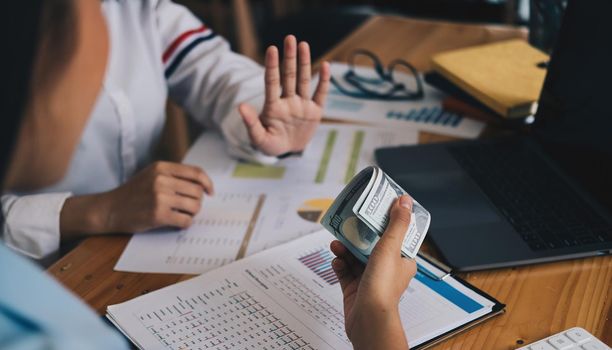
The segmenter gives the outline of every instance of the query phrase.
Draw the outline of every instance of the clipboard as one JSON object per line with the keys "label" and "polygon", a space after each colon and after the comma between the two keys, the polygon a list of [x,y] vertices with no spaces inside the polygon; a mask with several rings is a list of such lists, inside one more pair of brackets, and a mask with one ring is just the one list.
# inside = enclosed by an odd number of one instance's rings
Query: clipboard
{"label": "clipboard", "polygon": [[439,344],[452,337],[470,329],[494,317],[505,313],[505,309],[506,305],[500,302],[487,293],[469,283],[460,277],[454,275],[451,268],[427,254],[420,252],[419,251],[418,256],[429,263],[442,271],[442,274],[438,275],[419,266],[417,267],[419,271],[429,278],[435,281],[444,281],[446,278],[451,277],[456,281],[460,283],[467,288],[494,303],[494,305],[489,313],[471,321],[463,324],[449,331],[435,337],[411,348],[416,350],[427,349]]}
{"label": "clipboard", "polygon": [[[352,347],[344,331],[344,321],[341,317],[342,295],[333,289],[339,288],[338,282],[324,277],[331,273],[329,245],[329,232],[321,230],[298,239],[250,256],[193,278],[119,304],[107,306],[107,318],[141,349],[164,349],[164,342],[184,343],[185,347],[194,347],[192,341],[203,343],[213,338],[198,339],[197,334],[185,339],[177,338],[202,324],[210,324],[224,331],[213,335],[218,338],[233,337],[243,342],[242,347],[256,348],[260,340],[276,341],[282,338],[282,342],[302,340],[298,347],[309,344],[313,348],[330,349],[348,349]],[[502,312],[505,306],[486,294],[451,274],[435,286],[435,280],[420,272],[415,278],[419,282],[412,287],[420,294],[437,293],[427,300],[438,302],[443,298],[460,309],[448,309],[449,315],[443,310],[425,321],[433,323],[426,325],[424,321],[417,340],[411,345],[413,349],[425,349],[478,324]],[[415,310],[421,305],[413,300],[405,299],[407,309],[402,310],[404,315],[420,318],[423,314]],[[418,263],[436,273],[443,273],[435,263],[420,257]],[[222,317],[214,320],[208,318],[209,313],[223,310]],[[287,333],[276,334],[277,329],[288,327]],[[223,328],[226,322],[235,322],[234,327]],[[482,304],[486,303],[486,310],[474,309]],[[309,307],[316,304],[323,307]],[[253,314],[258,317],[246,317]],[[425,306],[423,310],[432,309]],[[286,339],[288,333],[293,335]]]}

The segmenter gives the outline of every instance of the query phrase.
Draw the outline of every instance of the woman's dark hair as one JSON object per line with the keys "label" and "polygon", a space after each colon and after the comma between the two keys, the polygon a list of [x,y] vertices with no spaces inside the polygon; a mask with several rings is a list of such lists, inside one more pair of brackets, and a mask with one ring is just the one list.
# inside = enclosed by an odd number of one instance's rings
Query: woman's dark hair
{"label": "woman's dark hair", "polygon": [[[26,113],[31,96],[41,87],[46,87],[62,71],[72,52],[75,44],[75,32],[74,26],[76,18],[72,2],[74,0],[17,0],[10,3],[0,14],[0,36],[2,37],[4,69],[0,86],[0,193],[4,190],[5,177],[9,167],[13,150],[22,120]],[[0,210],[0,228],[4,222],[3,211]]]}
{"label": "woman's dark hair", "polygon": [[76,17],[73,6],[73,0],[21,0],[10,2],[0,15],[0,32],[2,37],[4,68],[0,85],[0,192],[2,187],[22,120],[27,111],[28,105],[32,94],[52,81],[60,74],[73,51],[76,33],[74,31]]}

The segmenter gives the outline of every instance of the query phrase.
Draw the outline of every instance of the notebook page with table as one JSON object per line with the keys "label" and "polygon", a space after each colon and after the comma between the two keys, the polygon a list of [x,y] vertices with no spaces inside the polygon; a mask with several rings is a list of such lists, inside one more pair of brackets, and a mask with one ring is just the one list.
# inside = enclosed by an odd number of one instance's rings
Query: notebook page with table
{"label": "notebook page with table", "polygon": [[[352,349],[351,345],[345,333],[341,292],[339,284],[331,268],[332,255],[328,248],[333,237],[325,231],[319,231],[288,243],[251,256],[191,279],[107,308],[107,317],[130,339],[141,349],[222,349],[245,348],[274,349]],[[465,326],[500,311],[503,305],[461,281],[450,276],[442,280],[436,280],[418,272],[403,296],[400,305],[400,313],[411,349],[428,344]],[[419,267],[438,273],[437,267],[418,257]]]}

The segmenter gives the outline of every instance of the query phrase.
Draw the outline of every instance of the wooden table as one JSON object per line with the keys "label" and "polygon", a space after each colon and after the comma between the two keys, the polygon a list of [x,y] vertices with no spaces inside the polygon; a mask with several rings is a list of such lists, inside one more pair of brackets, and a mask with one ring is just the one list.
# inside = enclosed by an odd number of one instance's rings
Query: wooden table
{"label": "wooden table", "polygon": [[[508,305],[506,313],[438,345],[435,349],[511,349],[547,336],[573,326],[581,326],[600,338],[607,344],[612,344],[612,256],[462,274],[465,279]],[[454,48],[517,37],[525,38],[527,33],[521,29],[498,26],[489,26],[445,23],[384,16],[377,16],[365,23],[323,58],[329,60],[345,60],[354,48],[364,48],[375,52],[385,63],[400,57],[408,60],[421,70],[429,69],[429,57],[434,53]],[[113,267],[128,241],[130,236],[106,236],[87,239],[47,270],[55,277],[94,308],[98,313],[103,314],[107,305],[121,302],[191,277],[190,275],[150,274],[115,272]],[[450,138],[421,132],[420,142],[444,141]]]}

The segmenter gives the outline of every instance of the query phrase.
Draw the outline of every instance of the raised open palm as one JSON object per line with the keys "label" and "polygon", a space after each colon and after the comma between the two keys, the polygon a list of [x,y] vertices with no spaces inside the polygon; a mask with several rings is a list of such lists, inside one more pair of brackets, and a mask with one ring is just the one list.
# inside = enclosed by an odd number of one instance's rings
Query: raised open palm
{"label": "raised open palm", "polygon": [[281,73],[278,48],[271,46],[266,50],[265,65],[265,102],[260,115],[253,106],[244,103],[240,105],[239,109],[247,128],[252,144],[259,150],[266,154],[275,156],[291,152],[300,152],[304,149],[312,137],[321,120],[326,96],[329,88],[330,76],[329,64],[325,62],[321,65],[319,83],[311,98],[310,93],[311,67],[310,47],[306,42],[297,43],[296,38],[291,34],[284,39],[284,54]]}

